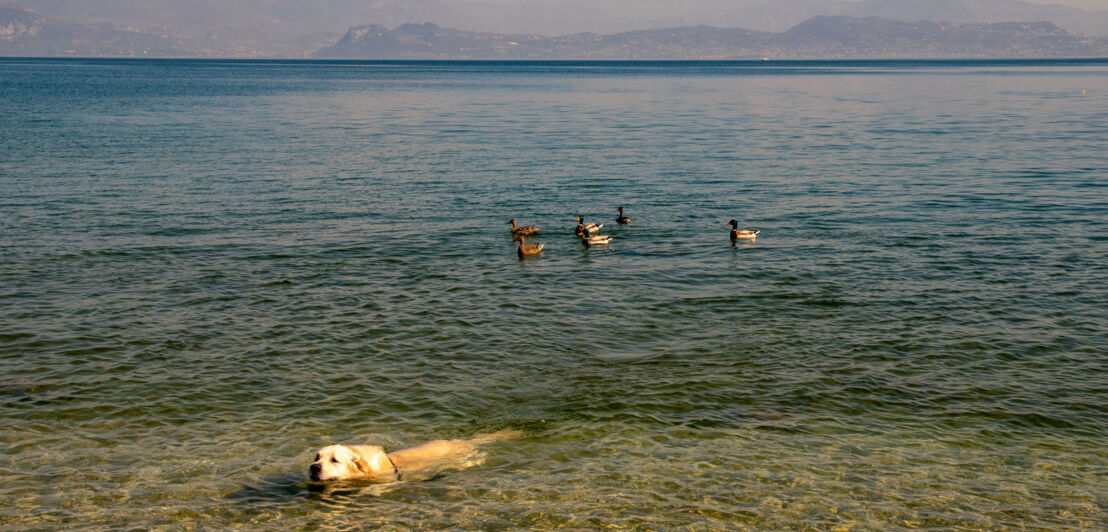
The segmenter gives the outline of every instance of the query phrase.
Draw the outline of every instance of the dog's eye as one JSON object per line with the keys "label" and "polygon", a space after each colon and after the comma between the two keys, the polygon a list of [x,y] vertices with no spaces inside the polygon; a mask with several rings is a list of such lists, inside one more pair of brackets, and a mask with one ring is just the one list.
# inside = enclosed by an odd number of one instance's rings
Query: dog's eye
{"label": "dog's eye", "polygon": [[318,453],[315,457],[315,461],[320,461],[321,457]]}
{"label": "dog's eye", "polygon": [[338,463],[338,460],[337,459],[333,457],[331,461],[334,463]]}

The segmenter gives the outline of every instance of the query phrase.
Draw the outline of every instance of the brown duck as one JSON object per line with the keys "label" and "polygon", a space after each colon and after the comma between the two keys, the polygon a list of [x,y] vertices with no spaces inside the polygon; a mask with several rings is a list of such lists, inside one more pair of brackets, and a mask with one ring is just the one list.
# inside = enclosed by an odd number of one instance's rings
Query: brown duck
{"label": "brown duck", "polygon": [[624,215],[624,207],[620,206],[622,207],[618,207],[619,215],[616,220],[619,224],[631,224],[630,218]]}
{"label": "brown duck", "polygon": [[517,249],[517,253],[520,258],[538,254],[542,251],[544,244],[526,244],[524,236],[520,235],[514,239],[520,243]]}
{"label": "brown duck", "polygon": [[512,225],[511,233],[515,235],[531,235],[539,232],[539,227],[533,225],[519,226],[516,225],[516,219],[512,219],[507,223]]}

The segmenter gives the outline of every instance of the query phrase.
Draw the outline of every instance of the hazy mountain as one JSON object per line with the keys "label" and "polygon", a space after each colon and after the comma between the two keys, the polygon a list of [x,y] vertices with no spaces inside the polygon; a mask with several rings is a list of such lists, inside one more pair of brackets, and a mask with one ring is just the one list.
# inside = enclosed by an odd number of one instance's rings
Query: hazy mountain
{"label": "hazy mountain", "polygon": [[[252,36],[265,33],[281,36],[309,33],[329,32],[337,36],[354,22],[376,23],[394,27],[411,21],[426,21],[484,31],[560,34],[588,31],[617,31],[642,27],[643,17],[609,12],[591,7],[592,3],[573,0],[524,0],[509,2],[473,0],[128,0],[17,0],[20,4],[52,18],[69,22],[88,23],[108,22],[120,25],[146,27],[170,27],[192,32],[222,32],[233,31]],[[636,13],[631,5],[627,13]]]}
{"label": "hazy mountain", "polygon": [[353,27],[337,44],[319,51],[317,57],[326,58],[521,59],[565,59],[569,58],[616,59],[661,58],[691,58],[693,53],[700,58],[711,58],[745,51],[748,56],[756,43],[765,43],[773,34],[741,29],[721,29],[706,26],[636,31],[610,35],[587,33],[548,37],[532,34],[499,34],[442,28],[430,23],[403,25],[391,31],[380,25]]}
{"label": "hazy mountain", "polygon": [[[1012,0],[687,0],[677,3],[667,0],[614,0],[587,3],[577,0],[286,0],[18,0],[34,9],[6,6],[0,24],[0,55],[169,56],[221,57],[308,57],[321,48],[337,43],[350,26],[363,24],[394,28],[413,22],[430,22],[441,28],[462,28],[479,33],[511,35],[563,35],[562,41],[578,39],[577,35],[590,32],[596,35],[634,34],[634,30],[703,26],[782,32],[818,15],[849,15],[857,18],[874,17],[905,22],[930,21],[958,24],[1013,21],[1048,21],[1073,32],[1108,36],[1108,11],[1091,11]],[[657,49],[643,54],[660,54]]]}
{"label": "hazy mountain", "polygon": [[[969,23],[1039,21],[1049,21],[1070,31],[1090,35],[1108,37],[1108,9],[1094,12],[1057,5],[1046,5],[1013,0],[865,0],[841,13],[859,17],[873,16],[905,21],[938,21],[962,24]],[[1108,7],[1107,2],[1101,7]]]}
{"label": "hazy mountain", "polygon": [[0,56],[70,56],[93,57],[236,57],[241,58],[300,57],[333,41],[332,37],[317,38],[302,36],[285,40],[265,39],[254,39],[231,32],[199,34],[168,28],[130,27],[101,22],[95,23],[70,23],[43,16],[23,8],[0,6]]}
{"label": "hazy mountain", "polygon": [[[308,2],[301,0],[15,0],[41,14],[63,22],[87,24],[108,23],[122,26],[167,28],[195,34],[224,34],[232,32],[241,40],[257,40],[266,36],[285,41],[295,36],[328,33],[336,37],[353,24],[380,24],[393,28],[408,22],[431,22],[441,26],[501,33],[536,33],[546,35],[562,35],[584,32],[607,33],[705,24],[720,27],[740,27],[763,31],[783,31],[816,15],[874,16],[909,22],[927,20],[956,23],[1047,20],[1070,31],[1108,37],[1108,0],[1039,0],[1039,4],[1020,0],[685,0],[678,2],[667,0],[315,0]],[[1045,3],[1085,2],[1100,9],[1091,11]]]}
{"label": "hazy mountain", "polygon": [[108,24],[72,24],[62,23],[23,9],[8,7],[0,7],[0,55],[15,56],[50,56],[65,55],[102,56],[139,55],[162,56],[194,55],[196,50],[179,40],[168,36],[115,27]]}
{"label": "hazy mountain", "polygon": [[9,41],[36,37],[50,21],[44,17],[27,10],[9,7],[0,6],[0,40]]}
{"label": "hazy mountain", "polygon": [[[1108,0],[1101,0],[1100,10],[1092,11],[1057,5],[1047,5],[1019,0],[776,0],[752,4],[723,0],[711,0],[703,2],[679,2],[682,13],[678,20],[685,25],[709,24],[717,26],[733,26],[765,31],[784,31],[810,18],[821,15],[847,15],[861,18],[876,17],[907,22],[913,22],[926,20],[959,24],[981,22],[1049,21],[1072,32],[1108,37]],[[644,21],[646,25],[655,24],[658,20]]]}
{"label": "hazy mountain", "polygon": [[904,22],[875,17],[817,16],[781,34],[774,44],[782,52],[791,53],[792,57],[865,58],[1002,58],[1061,57],[1108,57],[1108,40],[1073,34],[1048,22],[1010,22],[953,24],[928,21]]}
{"label": "hazy mountain", "polygon": [[768,57],[779,59],[829,58],[987,58],[1108,56],[1108,39],[1096,39],[1072,34],[1048,22],[951,24],[925,21],[911,23],[873,17],[817,16],[783,33],[775,33],[704,26],[637,31],[606,35],[586,33],[548,38],[534,34],[497,34],[442,28],[430,23],[403,25],[393,30],[380,25],[354,27],[336,44],[320,51],[316,56],[326,58],[393,59],[741,59]]}

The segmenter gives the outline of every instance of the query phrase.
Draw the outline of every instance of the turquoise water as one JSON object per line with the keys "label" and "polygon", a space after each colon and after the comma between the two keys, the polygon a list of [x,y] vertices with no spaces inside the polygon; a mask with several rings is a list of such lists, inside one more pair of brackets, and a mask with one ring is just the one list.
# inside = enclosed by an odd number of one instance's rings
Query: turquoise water
{"label": "turquoise water", "polygon": [[[609,63],[111,61],[0,59],[0,326],[0,524],[6,528],[554,528],[887,530],[892,529],[1103,529],[1108,509],[1108,61]],[[521,429],[522,438],[487,445],[485,464],[425,481],[390,485],[309,485],[306,471],[316,449],[331,443],[374,443],[390,449],[506,428]],[[542,256],[519,261],[505,221],[541,225]],[[585,249],[572,233],[576,215],[604,223],[612,245]],[[731,246],[725,221],[763,231],[756,241]],[[633,225],[615,225],[616,207],[625,206]]]}

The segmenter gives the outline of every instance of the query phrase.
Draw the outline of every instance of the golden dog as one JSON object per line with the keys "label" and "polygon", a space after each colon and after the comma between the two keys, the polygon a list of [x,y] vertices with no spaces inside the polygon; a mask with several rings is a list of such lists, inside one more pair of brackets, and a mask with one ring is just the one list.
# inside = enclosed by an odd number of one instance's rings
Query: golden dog
{"label": "golden dog", "polygon": [[331,445],[320,449],[309,469],[309,478],[313,481],[324,481],[354,479],[378,480],[388,482],[401,480],[406,475],[423,471],[446,468],[462,469],[483,462],[483,456],[478,452],[477,445],[490,441],[519,436],[521,432],[513,430],[505,430],[494,433],[477,435],[468,440],[436,440],[409,448],[387,453],[380,446],[368,445]]}

